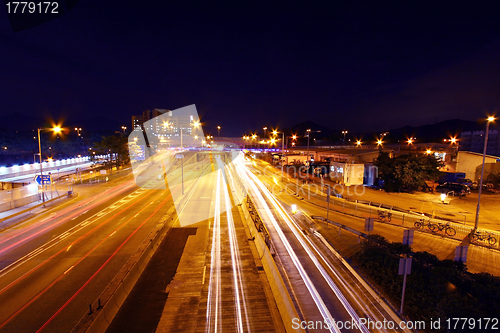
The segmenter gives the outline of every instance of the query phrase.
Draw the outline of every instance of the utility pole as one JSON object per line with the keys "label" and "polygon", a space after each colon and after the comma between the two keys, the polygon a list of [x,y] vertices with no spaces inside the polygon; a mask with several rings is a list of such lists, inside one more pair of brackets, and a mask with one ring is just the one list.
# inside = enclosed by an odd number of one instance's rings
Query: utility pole
{"label": "utility pole", "polygon": [[487,120],[487,123],[485,137],[483,153],[482,162],[481,175],[479,187],[478,201],[476,210],[475,223],[474,230],[475,232],[478,228],[479,213],[480,207],[480,201],[482,190],[484,172],[485,158],[487,147],[488,136],[489,130],[489,124],[495,120],[495,117],[494,117],[489,116]]}

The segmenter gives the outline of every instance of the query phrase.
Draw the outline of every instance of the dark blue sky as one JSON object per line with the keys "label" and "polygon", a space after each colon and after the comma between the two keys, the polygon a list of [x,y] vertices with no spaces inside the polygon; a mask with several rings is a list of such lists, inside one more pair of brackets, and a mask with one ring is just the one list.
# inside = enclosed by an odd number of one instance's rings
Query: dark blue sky
{"label": "dark blue sky", "polygon": [[0,20],[0,64],[3,87],[0,93],[1,115],[17,112],[41,116],[66,114],[71,120],[105,115],[130,127],[130,116],[152,108],[174,109],[195,103],[203,121],[214,127],[220,123],[225,135],[236,135],[265,126],[287,126],[309,120],[337,129],[379,131],[406,125],[418,125],[453,118],[475,120],[500,108],[500,35],[499,4],[446,1],[341,2],[323,1],[245,3],[241,2],[141,1],[82,1],[63,17],[28,30],[12,33],[5,12]]}

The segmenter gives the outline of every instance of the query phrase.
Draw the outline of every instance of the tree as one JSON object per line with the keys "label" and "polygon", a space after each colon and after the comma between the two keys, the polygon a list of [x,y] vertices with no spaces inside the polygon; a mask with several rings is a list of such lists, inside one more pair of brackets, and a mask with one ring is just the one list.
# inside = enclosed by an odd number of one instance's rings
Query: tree
{"label": "tree", "polygon": [[375,162],[375,164],[378,168],[380,178],[384,180],[385,184],[385,190],[389,192],[395,191],[400,192],[402,191],[413,192],[424,186],[426,180],[437,180],[440,175],[439,169],[442,165],[442,162],[438,161],[434,155],[420,154],[415,155],[405,154],[390,159],[389,153],[381,152]]}
{"label": "tree", "polygon": [[128,141],[126,136],[120,135],[110,135],[108,136],[102,136],[102,140],[99,142],[94,142],[93,148],[96,154],[107,155],[109,156],[108,161],[108,165],[111,167],[113,163],[117,168],[124,165],[128,164],[130,160],[128,152]]}

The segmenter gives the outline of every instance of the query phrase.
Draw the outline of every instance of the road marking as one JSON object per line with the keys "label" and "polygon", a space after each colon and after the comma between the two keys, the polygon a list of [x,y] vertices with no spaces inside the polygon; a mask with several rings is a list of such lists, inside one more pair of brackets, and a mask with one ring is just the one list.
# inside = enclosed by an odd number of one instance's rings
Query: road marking
{"label": "road marking", "polygon": [[[51,237],[52,239],[41,246],[8,265],[2,269],[0,269],[0,278],[4,276],[13,270],[26,262],[31,259],[56,245],[62,240],[61,236],[67,233],[71,232],[71,235],[75,234],[81,230],[88,225],[96,221],[98,219],[92,220],[93,218],[97,216],[97,214],[92,216],[74,226],[58,237],[55,235]],[[123,202],[124,203],[120,205],[116,208],[118,208],[122,206],[127,202]],[[80,215],[80,216],[88,212],[90,210],[87,210]],[[123,199],[119,201],[118,202],[122,201]],[[44,219],[47,220],[48,218]]]}
{"label": "road marking", "polygon": [[116,232],[116,229],[112,234],[111,233],[109,237],[113,236]]}
{"label": "road marking", "polygon": [[75,265],[72,266],[63,273],[63,275],[64,275],[71,270],[74,266]]}

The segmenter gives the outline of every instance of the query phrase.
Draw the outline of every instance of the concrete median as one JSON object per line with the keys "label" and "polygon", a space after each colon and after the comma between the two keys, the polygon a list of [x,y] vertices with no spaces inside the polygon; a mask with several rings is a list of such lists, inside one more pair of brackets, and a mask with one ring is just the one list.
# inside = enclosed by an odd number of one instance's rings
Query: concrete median
{"label": "concrete median", "polygon": [[271,290],[273,295],[284,325],[287,332],[304,332],[300,329],[293,329],[293,319],[298,318],[298,314],[289,295],[286,287],[277,267],[271,252],[266,244],[265,240],[261,232],[258,231],[251,217],[246,204],[241,205],[244,214],[245,220],[249,229],[251,236],[254,237],[254,242],[265,272],[269,282]]}

